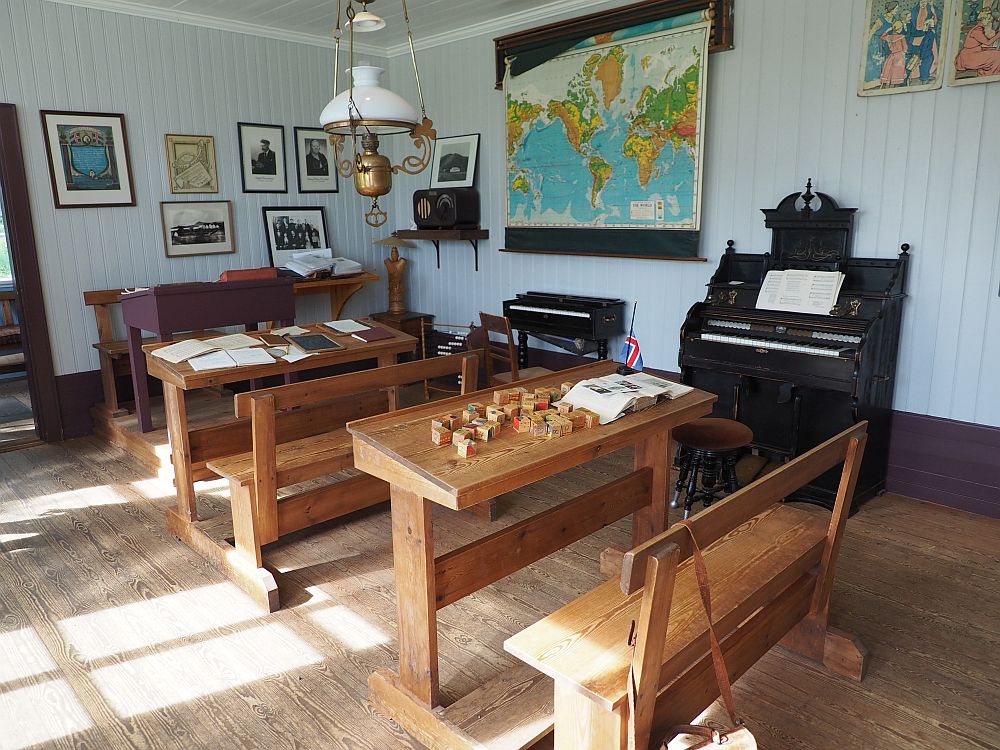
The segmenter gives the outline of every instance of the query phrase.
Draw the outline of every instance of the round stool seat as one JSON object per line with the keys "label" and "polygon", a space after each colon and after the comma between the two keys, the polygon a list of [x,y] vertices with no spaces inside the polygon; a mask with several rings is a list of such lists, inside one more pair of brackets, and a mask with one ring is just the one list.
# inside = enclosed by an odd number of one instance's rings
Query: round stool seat
{"label": "round stool seat", "polygon": [[720,451],[733,450],[747,446],[753,441],[753,433],[751,429],[743,424],[734,420],[718,418],[702,418],[679,426],[673,430],[673,437],[679,444],[695,450],[708,451]]}

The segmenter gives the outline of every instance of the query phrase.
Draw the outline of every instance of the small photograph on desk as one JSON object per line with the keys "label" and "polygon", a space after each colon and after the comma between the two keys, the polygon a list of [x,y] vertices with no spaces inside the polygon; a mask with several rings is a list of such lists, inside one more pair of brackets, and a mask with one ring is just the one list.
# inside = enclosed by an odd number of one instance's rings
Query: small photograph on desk
{"label": "small photograph on desk", "polygon": [[272,263],[275,267],[285,267],[294,254],[299,252],[329,247],[324,211],[323,207],[309,208],[282,208],[264,207],[262,211],[269,252]]}

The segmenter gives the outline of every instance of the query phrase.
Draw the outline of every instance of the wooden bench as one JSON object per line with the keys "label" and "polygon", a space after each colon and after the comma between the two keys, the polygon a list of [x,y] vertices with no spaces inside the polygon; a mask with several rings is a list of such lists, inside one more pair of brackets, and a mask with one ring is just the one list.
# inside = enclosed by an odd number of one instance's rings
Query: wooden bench
{"label": "wooden bench", "polygon": [[[250,447],[242,453],[223,448],[222,455],[206,460],[207,469],[229,481],[232,512],[233,547],[240,559],[228,572],[271,612],[281,606],[272,574],[263,567],[262,547],[290,533],[389,500],[388,484],[368,475],[355,476],[298,491],[279,499],[279,490],[341,472],[354,466],[352,438],[343,427],[347,420],[396,410],[396,388],[436,377],[459,373],[473,391],[478,377],[478,355],[464,353],[238,394],[235,398],[236,417],[244,426],[249,419]],[[193,454],[216,442],[226,428],[215,427],[191,433]],[[430,443],[430,425],[426,436]]]}
{"label": "wooden bench", "polygon": [[21,329],[15,314],[17,295],[15,291],[1,291],[0,296],[0,374],[5,374],[19,372],[25,370],[25,361],[23,351],[21,351],[22,341]]}
{"label": "wooden bench", "polygon": [[[672,726],[689,723],[719,696],[710,650],[707,623],[692,564],[692,532],[703,552],[711,584],[713,619],[731,679],[744,673],[777,642],[840,675],[860,680],[865,668],[866,649],[854,638],[827,625],[834,570],[865,444],[867,423],[861,422],[692,518],[689,530],[678,524],[629,552],[623,557],[620,580],[607,582],[504,642],[506,650],[554,680],[555,749],[570,750],[626,748],[629,729],[628,687],[630,668],[634,669],[636,689],[634,728],[637,748],[659,747],[657,740]],[[784,504],[781,499],[840,463],[844,463],[833,517]],[[628,639],[637,622],[635,648]]]}

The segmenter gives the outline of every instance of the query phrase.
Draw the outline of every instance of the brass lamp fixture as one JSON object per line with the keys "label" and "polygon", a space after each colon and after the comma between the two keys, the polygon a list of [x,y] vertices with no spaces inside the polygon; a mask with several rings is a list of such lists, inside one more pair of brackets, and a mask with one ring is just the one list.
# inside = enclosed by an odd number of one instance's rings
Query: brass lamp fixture
{"label": "brass lamp fixture", "polygon": [[[418,92],[420,114],[403,98],[379,85],[382,69],[374,66],[354,64],[354,34],[382,29],[386,23],[367,8],[374,0],[346,0],[343,16],[348,35],[350,83],[346,91],[338,92],[338,83],[342,29],[342,0],[337,0],[337,19],[334,35],[336,44],[334,80],[334,97],[324,109],[320,117],[321,126],[329,133],[337,155],[337,169],[345,179],[353,175],[356,192],[372,199],[371,209],[365,215],[366,223],[377,228],[386,223],[387,215],[378,202],[380,197],[389,193],[392,186],[392,175],[397,173],[420,174],[430,163],[435,132],[432,121],[427,118],[411,32],[406,0],[400,0]],[[417,151],[416,155],[409,155],[396,165],[378,151],[381,135],[405,134],[409,135]],[[347,136],[352,141],[353,158],[341,158]]]}

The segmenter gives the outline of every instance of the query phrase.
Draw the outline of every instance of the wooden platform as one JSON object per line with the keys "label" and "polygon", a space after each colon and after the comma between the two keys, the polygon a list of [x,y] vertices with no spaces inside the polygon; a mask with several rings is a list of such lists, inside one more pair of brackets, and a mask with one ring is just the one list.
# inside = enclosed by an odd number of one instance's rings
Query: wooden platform
{"label": "wooden platform", "polygon": [[[134,412],[116,416],[111,413],[101,404],[94,406],[91,411],[95,435],[105,441],[126,451],[158,477],[172,478],[173,474],[162,398],[151,398],[151,412],[154,428],[152,432],[142,433],[139,429],[138,420]],[[232,393],[225,389],[220,396],[211,391],[197,391],[186,394],[190,424],[193,429],[218,425],[235,419]],[[203,469],[195,478],[202,479],[215,477]]]}
{"label": "wooden platform", "polygon": [[[395,596],[388,512],[376,509],[277,546],[268,556],[282,573],[287,609],[265,616],[240,590],[164,530],[163,513],[174,501],[170,483],[154,479],[127,454],[93,438],[0,454],[0,709],[5,742],[14,746],[209,749],[235,747],[259,750],[290,745],[371,750],[421,747],[367,704],[368,675],[397,663]],[[863,683],[838,680],[775,649],[736,683],[737,700],[762,749],[829,750],[833,748],[1000,750],[999,622],[1000,522],[890,495],[870,501],[849,521],[834,594],[834,624],[857,631],[871,651],[872,663]],[[505,639],[600,583],[599,553],[628,539],[631,525],[623,520],[441,611],[442,692],[452,721],[466,721],[456,700],[516,664],[501,648]],[[538,491],[527,489],[501,497],[501,525],[517,520],[631,469],[631,455],[616,454],[556,477]],[[498,527],[468,514],[436,513],[441,551],[455,548]],[[229,502],[213,488],[199,495],[200,510],[218,515]],[[465,731],[478,731],[470,718]]]}

